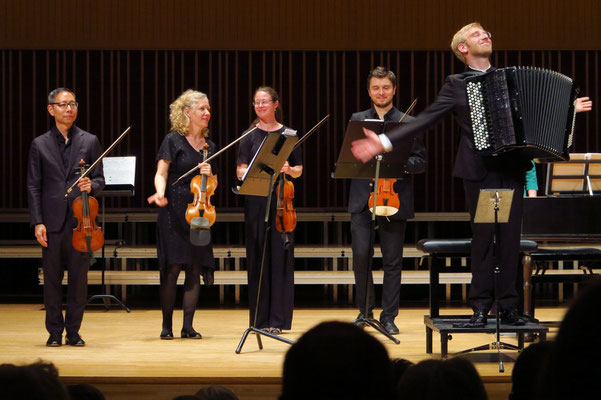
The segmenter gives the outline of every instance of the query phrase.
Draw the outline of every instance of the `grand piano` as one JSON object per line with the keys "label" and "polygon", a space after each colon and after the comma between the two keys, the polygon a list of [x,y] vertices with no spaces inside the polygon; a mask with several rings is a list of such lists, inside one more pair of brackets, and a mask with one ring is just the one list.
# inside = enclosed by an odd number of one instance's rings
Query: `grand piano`
{"label": "grand piano", "polygon": [[[548,164],[545,192],[547,196],[524,199],[522,234],[524,238],[537,241],[539,249],[524,258],[524,313],[534,317],[534,303],[532,299],[532,284],[538,282],[580,282],[594,277],[590,262],[601,262],[601,154],[571,154],[568,162]],[[576,270],[555,271],[547,273],[546,266],[549,261],[586,261],[586,267]]]}

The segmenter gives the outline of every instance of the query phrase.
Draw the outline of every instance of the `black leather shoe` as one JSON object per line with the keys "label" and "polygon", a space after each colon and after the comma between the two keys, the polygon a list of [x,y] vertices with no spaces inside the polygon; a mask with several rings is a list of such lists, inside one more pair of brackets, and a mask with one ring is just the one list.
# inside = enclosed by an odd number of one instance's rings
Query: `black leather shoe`
{"label": "black leather shoe", "polygon": [[382,320],[380,321],[386,330],[390,335],[395,335],[399,334],[399,330],[397,326],[395,325],[394,321],[390,319],[385,319],[387,320]]}
{"label": "black leather shoe", "polygon": [[62,344],[62,334],[50,334],[50,335],[46,343],[46,346],[51,347],[60,347]]}
{"label": "black leather shoe", "polygon": [[198,332],[194,330],[188,331],[181,330],[181,338],[200,339],[202,339],[202,335]]}
{"label": "black leather shoe", "polygon": [[268,331],[272,334],[276,335],[280,335],[282,332],[280,328],[269,328]]}
{"label": "black leather shoe", "polygon": [[[364,327],[366,324],[365,322],[359,321],[365,318],[362,312],[360,312],[357,317],[352,323],[360,327]],[[369,312],[367,318],[373,319],[373,312]]]}
{"label": "black leather shoe", "polygon": [[85,346],[85,342],[78,333],[73,333],[71,334],[67,334],[66,337],[65,344],[67,345],[81,347]]}
{"label": "black leather shoe", "polygon": [[475,328],[480,327],[485,327],[487,323],[487,311],[480,309],[476,309],[470,320],[466,327],[473,327]]}
{"label": "black leather shoe", "polygon": [[163,328],[160,334],[160,339],[165,340],[172,340],[174,337],[173,333],[171,329],[167,329]]}
{"label": "black leather shoe", "polygon": [[203,279],[203,282],[206,287],[210,287],[214,282],[214,269],[210,268],[202,268],[201,271],[201,275]]}
{"label": "black leather shoe", "polygon": [[519,313],[516,308],[511,309],[502,311],[501,314],[501,323],[508,325],[518,326],[525,325],[526,321]]}

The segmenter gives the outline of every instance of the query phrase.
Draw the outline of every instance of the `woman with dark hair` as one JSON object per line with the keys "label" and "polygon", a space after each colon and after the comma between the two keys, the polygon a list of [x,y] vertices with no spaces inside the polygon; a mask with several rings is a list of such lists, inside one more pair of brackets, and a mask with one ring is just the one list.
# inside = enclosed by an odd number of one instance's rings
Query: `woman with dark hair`
{"label": "woman with dark hair", "polygon": [[[192,323],[200,289],[200,274],[206,286],[213,282],[213,272],[215,268],[212,244],[197,246],[190,242],[190,228],[185,218],[185,214],[188,204],[193,202],[194,197],[189,188],[193,173],[174,186],[172,184],[177,178],[203,161],[203,151],[205,144],[209,144],[208,151],[209,156],[215,152],[216,145],[208,138],[208,124],[211,116],[209,100],[205,94],[197,91],[187,90],[170,105],[171,132],[166,135],[157,154],[157,170],[154,181],[156,193],[148,198],[149,203],[153,203],[160,207],[157,223],[157,250],[160,269],[160,293],[163,316],[161,339],[173,339],[172,318],[177,290],[177,281],[181,269],[185,271],[183,306],[184,315],[181,338],[202,339],[201,334],[194,330]],[[211,179],[217,179],[207,162],[200,165],[200,173],[206,175]]]}
{"label": "woman with dark hair", "polygon": [[[246,196],[245,207],[246,247],[246,255],[248,275],[248,287],[250,314],[250,323],[257,328],[269,330],[271,333],[278,334],[283,330],[290,330],[292,321],[294,293],[293,236],[291,232],[285,240],[275,227],[276,199],[273,192],[270,207],[270,239],[264,241],[266,228],[264,223],[267,201],[267,197],[255,196]],[[242,179],[265,137],[270,133],[283,134],[288,128],[281,123],[281,107],[278,94],[272,87],[261,86],[255,91],[252,103],[257,117],[249,129],[256,127],[255,131],[240,141],[237,160],[237,178]],[[302,176],[303,168],[301,161],[300,149],[297,148],[290,156],[280,171],[293,179]],[[266,243],[264,267],[260,283],[263,243]],[[260,298],[255,322],[255,307],[260,286]]]}

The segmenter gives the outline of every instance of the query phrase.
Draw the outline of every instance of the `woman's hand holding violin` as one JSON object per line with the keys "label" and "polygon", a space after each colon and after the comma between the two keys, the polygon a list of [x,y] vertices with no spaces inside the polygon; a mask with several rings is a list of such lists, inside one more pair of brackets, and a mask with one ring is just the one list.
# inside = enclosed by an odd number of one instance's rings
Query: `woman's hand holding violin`
{"label": "woman's hand holding violin", "polygon": [[200,174],[210,176],[212,175],[211,165],[208,163],[199,163],[198,165],[200,173]]}
{"label": "woman's hand holding violin", "polygon": [[285,161],[285,162],[280,171],[280,173],[282,173],[289,174],[291,168],[288,162],[289,161]]}

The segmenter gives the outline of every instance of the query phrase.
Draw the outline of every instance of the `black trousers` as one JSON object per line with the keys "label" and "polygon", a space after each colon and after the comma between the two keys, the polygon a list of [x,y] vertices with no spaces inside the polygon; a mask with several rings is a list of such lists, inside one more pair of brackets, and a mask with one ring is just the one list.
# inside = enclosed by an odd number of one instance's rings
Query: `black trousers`
{"label": "black trousers", "polygon": [[[85,307],[87,303],[87,276],[91,257],[86,253],[82,253],[74,249],[72,245],[72,232],[73,228],[70,223],[66,223],[61,232],[47,233],[48,247],[42,249],[42,257],[44,280],[43,296],[46,313],[46,328],[50,334],[62,334],[64,329],[69,334],[78,332],[82,322]],[[62,283],[65,266],[68,270],[68,281],[65,318],[63,318],[62,307],[63,292]]]}
{"label": "black trousers", "polygon": [[[398,314],[400,294],[403,252],[406,224],[406,220],[388,220],[384,217],[377,217],[378,231],[383,258],[382,268],[384,272],[382,295],[382,312],[380,316],[381,320],[394,319]],[[359,310],[364,310],[367,296],[368,313],[371,313],[375,306],[373,277],[372,272],[368,270],[369,262],[374,252],[370,244],[370,236],[373,228],[371,212],[367,208],[360,213],[351,213],[352,248],[353,254],[353,267],[355,279],[356,297],[356,304]]]}
{"label": "black trousers", "polygon": [[[519,302],[519,296],[516,286],[516,281],[518,274],[519,253],[523,207],[524,176],[509,175],[497,172],[490,172],[484,180],[476,182],[464,180],[464,185],[467,205],[470,213],[472,231],[473,235],[471,257],[472,282],[469,291],[469,301],[473,309],[490,310],[496,297],[501,310],[516,308]],[[494,257],[494,240],[495,230],[494,223],[473,223],[480,189],[497,188],[514,189],[509,221],[498,225],[497,250],[498,258]],[[496,291],[494,268],[497,264],[501,267]]]}
{"label": "black trousers", "polygon": [[[245,211],[246,242],[249,304],[249,314],[250,324],[258,328],[278,328],[284,330],[290,330],[292,321],[294,304],[294,256],[293,233],[286,234],[289,241],[287,245],[281,233],[276,230],[274,219],[275,211],[275,199],[272,199],[270,221],[271,226],[270,235],[266,243],[265,261],[261,278],[261,266],[265,233],[265,225],[264,221],[266,205],[266,198],[254,196],[247,196]],[[255,325],[255,310],[260,286],[260,290],[258,311]]]}

